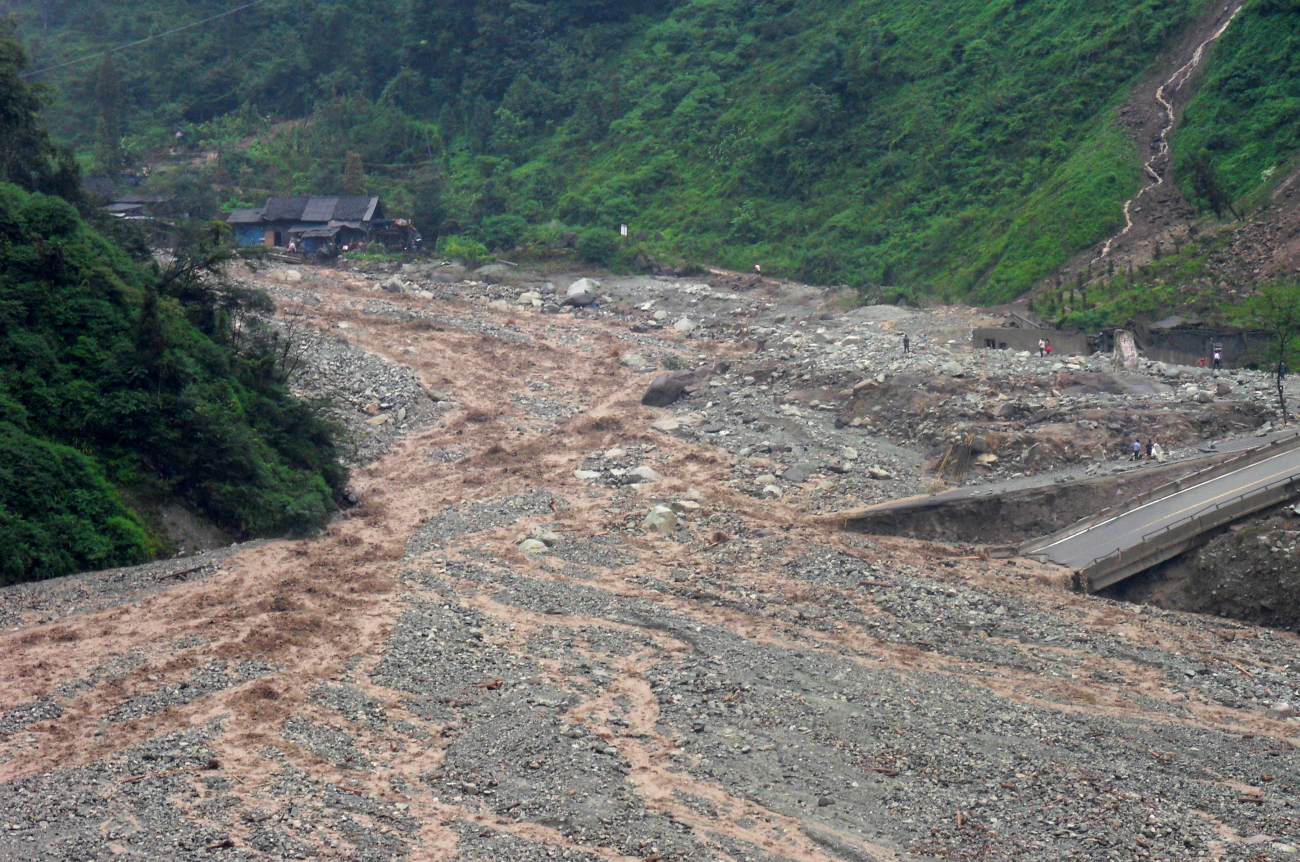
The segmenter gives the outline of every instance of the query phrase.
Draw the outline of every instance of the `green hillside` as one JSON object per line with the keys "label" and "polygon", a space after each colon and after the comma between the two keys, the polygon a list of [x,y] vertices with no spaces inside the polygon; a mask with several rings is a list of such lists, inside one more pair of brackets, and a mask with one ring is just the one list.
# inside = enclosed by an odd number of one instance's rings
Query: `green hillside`
{"label": "green hillside", "polygon": [[[586,0],[545,2],[417,0],[296,3],[266,0],[255,7],[117,54],[112,66],[93,61],[43,74],[54,95],[49,121],[92,169],[165,151],[220,154],[193,173],[154,177],[199,207],[253,200],[266,192],[343,191],[346,156],[362,155],[371,189],[387,195],[390,212],[412,216],[428,235],[465,234],[495,246],[551,239],[569,227],[601,232],[583,246],[590,259],[606,262],[620,251],[608,238],[619,223],[631,224],[640,249],[825,282],[903,286],[941,296],[1007,300],[1120,225],[1122,200],[1139,187],[1139,163],[1110,110],[1203,5],[1203,0],[780,0],[668,0],[639,4]],[[1251,0],[1223,64],[1215,57],[1211,95],[1198,102],[1182,149],[1209,146],[1237,188],[1295,147],[1289,85],[1276,85],[1295,56],[1294,0]],[[157,33],[232,8],[219,1],[125,0],[112,6],[80,0],[36,4],[4,0],[42,66]],[[1204,142],[1242,88],[1265,99],[1278,122],[1266,129],[1240,108],[1231,134]]]}
{"label": "green hillside", "polygon": [[[232,316],[263,303],[257,296],[231,287],[213,266],[204,268],[202,279],[189,278],[177,268],[147,265],[88,224],[71,201],[41,191],[68,178],[65,161],[32,122],[33,95],[14,74],[23,59],[0,31],[0,159],[11,182],[0,181],[0,584],[143,561],[166,547],[145,517],[127,507],[123,495],[185,501],[237,536],[276,535],[323,525],[347,476],[338,464],[329,430],[309,406],[290,397],[284,377],[270,355],[271,342],[231,328]],[[178,261],[197,261],[222,255],[220,233],[198,227],[179,248]]]}
{"label": "green hillside", "polygon": [[1295,166],[1300,150],[1300,0],[1251,0],[1216,47],[1213,61],[1197,92],[1185,110],[1179,131],[1174,140],[1174,156],[1182,169],[1183,187],[1193,199],[1204,198],[1190,179],[1189,161],[1200,153],[1213,167],[1226,192],[1236,199],[1273,186]]}

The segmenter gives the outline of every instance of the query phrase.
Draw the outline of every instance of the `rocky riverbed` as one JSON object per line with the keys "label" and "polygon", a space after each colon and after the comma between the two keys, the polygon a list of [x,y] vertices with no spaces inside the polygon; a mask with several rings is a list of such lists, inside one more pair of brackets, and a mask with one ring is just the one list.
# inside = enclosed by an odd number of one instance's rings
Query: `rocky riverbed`
{"label": "rocky riverbed", "polygon": [[[565,305],[578,275],[528,273],[500,265],[475,274],[437,265],[392,272],[300,268],[255,276],[281,301],[280,326],[299,330],[302,392],[328,398],[356,441],[355,506],[316,539],[265,542],[133,569],[0,590],[0,858],[33,859],[659,860],[781,862],[948,859],[1252,860],[1300,858],[1297,758],[1300,645],[1292,634],[1065,592],[1058,571],[1026,560],[988,560],[959,545],[836,534],[807,515],[952,484],[1052,470],[1115,470],[1134,429],[1157,427],[1171,450],[1261,428],[1272,418],[1258,379],[1235,372],[1227,389],[1187,368],[1118,374],[1099,357],[1064,363],[966,348],[975,310],[843,309],[813,289],[718,273],[710,279],[605,278]],[[663,409],[639,404],[655,373],[705,366],[712,371],[688,397]],[[957,444],[971,461],[959,475],[935,464]],[[900,357],[902,330],[917,350]]]}

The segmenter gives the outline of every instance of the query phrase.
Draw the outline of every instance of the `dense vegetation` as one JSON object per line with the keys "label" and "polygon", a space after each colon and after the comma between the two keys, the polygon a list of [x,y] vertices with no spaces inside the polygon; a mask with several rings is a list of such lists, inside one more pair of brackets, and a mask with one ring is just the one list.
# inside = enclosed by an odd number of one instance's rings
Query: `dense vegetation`
{"label": "dense vegetation", "polygon": [[[349,152],[362,155],[371,185],[430,234],[466,234],[495,246],[550,239],[570,225],[608,232],[627,222],[647,248],[822,281],[902,285],[942,294],[1007,299],[1119,224],[1121,202],[1139,184],[1139,165],[1108,110],[1201,5],[1201,0],[998,0],[668,0],[639,4],[584,0],[546,2],[422,0],[297,3],[269,0],[261,5],[120,54],[114,64],[87,63],[49,73],[60,94],[52,115],[60,134],[101,165],[137,161],[163,145],[221,153],[188,192],[202,198],[214,181],[228,203],[273,191],[340,191]],[[86,0],[4,0],[44,63],[142,36],[230,7],[219,1],[132,0],[109,7]],[[585,253],[594,260],[618,253],[617,244],[592,239]]]}
{"label": "dense vegetation", "polygon": [[33,95],[14,74],[23,58],[0,32],[0,112],[28,131],[21,139],[0,137],[0,157],[14,182],[0,182],[0,584],[143,560],[166,548],[148,520],[123,503],[122,489],[156,499],[182,499],[234,534],[249,536],[310,529],[323,524],[346,477],[338,465],[330,432],[309,406],[290,397],[283,372],[274,359],[274,334],[251,323],[248,315],[267,301],[221,277],[221,264],[231,256],[220,226],[184,230],[174,262],[162,269],[133,256],[87,223],[71,201],[41,191],[60,182],[69,165],[32,122]]}
{"label": "dense vegetation", "polygon": [[[389,212],[413,216],[425,233],[505,249],[523,240],[543,247],[576,228],[589,261],[629,260],[640,249],[828,282],[887,286],[990,301],[1010,298],[1119,225],[1121,201],[1140,185],[1139,165],[1109,109],[1204,5],[1204,0],[997,0],[659,0],[638,4],[585,0],[522,3],[511,0],[324,0],[311,4],[265,0],[253,7],[114,55],[42,74],[54,94],[49,121],[94,173],[136,167],[171,152],[176,171],[158,171],[149,183],[176,192],[191,211],[255,202],[266,193],[354,191],[358,182],[386,196]],[[1295,0],[1251,0],[1223,41],[1174,141],[1180,179],[1193,199],[1217,209],[1269,183],[1300,147],[1300,7]],[[130,0],[110,6],[89,0],[0,0],[45,67],[232,9],[225,0]],[[621,222],[633,226],[633,243],[622,248],[610,234]]]}
{"label": "dense vegetation", "polygon": [[1182,184],[1189,196],[1209,206],[1205,190],[1196,183],[1195,160],[1200,157],[1214,167],[1217,180],[1230,198],[1242,198],[1272,187],[1293,168],[1300,149],[1300,0],[1251,0],[1216,47],[1212,62],[1198,91],[1185,110],[1173,145]]}

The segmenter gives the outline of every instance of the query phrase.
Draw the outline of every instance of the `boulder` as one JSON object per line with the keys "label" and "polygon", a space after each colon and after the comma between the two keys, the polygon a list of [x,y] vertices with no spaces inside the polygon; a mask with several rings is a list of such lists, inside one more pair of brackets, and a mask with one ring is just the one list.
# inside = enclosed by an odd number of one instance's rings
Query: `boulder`
{"label": "boulder", "polygon": [[540,540],[529,538],[519,543],[518,548],[525,553],[544,553],[549,549],[546,543]]}
{"label": "boulder", "polygon": [[642,354],[636,353],[631,353],[620,356],[619,360],[620,364],[633,369],[637,369],[651,365]]}
{"label": "boulder", "polygon": [[671,532],[678,524],[678,516],[671,508],[661,505],[653,507],[643,522],[643,526],[647,529],[663,533]]}
{"label": "boulder", "polygon": [[643,465],[634,469],[627,474],[633,483],[651,483],[661,481],[661,475],[651,467]]}
{"label": "boulder", "polygon": [[870,467],[867,471],[869,476],[873,479],[880,480],[889,480],[893,478],[892,474],[883,468],[875,467]]}
{"label": "boulder", "polygon": [[641,400],[642,405],[656,407],[666,407],[681,399],[688,391],[692,391],[706,381],[712,372],[706,365],[697,369],[679,371],[658,375],[647,388]]}
{"label": "boulder", "polygon": [[488,281],[510,275],[513,272],[510,266],[499,263],[482,266],[474,271],[474,275],[481,280]]}
{"label": "boulder", "polygon": [[700,512],[702,508],[701,504],[692,500],[679,500],[671,504],[672,510],[681,517],[687,517]]}
{"label": "boulder", "polygon": [[588,481],[599,480],[602,474],[597,471],[585,470],[577,470],[573,472],[574,478],[583,481]]}
{"label": "boulder", "polygon": [[1225,379],[1219,379],[1216,384],[1215,394],[1219,396],[1225,396],[1231,393],[1232,389],[1234,388],[1234,384],[1231,380]]}
{"label": "boulder", "polygon": [[394,275],[381,284],[382,288],[386,291],[394,293],[403,293],[407,291],[407,286],[398,275]]}
{"label": "boulder", "polygon": [[814,465],[801,462],[782,472],[782,478],[787,481],[796,484],[804,482],[816,469]]}
{"label": "boulder", "polygon": [[777,499],[783,496],[783,492],[777,485],[769,484],[762,489],[762,497],[766,499]]}
{"label": "boulder", "polygon": [[595,303],[599,297],[600,283],[594,279],[584,278],[578,280],[571,284],[566,293],[564,304],[579,307],[584,307]]}
{"label": "boulder", "polygon": [[498,299],[488,303],[488,307],[493,310],[500,311],[509,311],[512,306],[504,300]]}
{"label": "boulder", "polygon": [[563,537],[543,525],[537,525],[530,530],[527,538],[543,542],[548,547],[555,547],[563,543]]}
{"label": "boulder", "polygon": [[966,373],[965,369],[958,363],[953,361],[942,364],[939,369],[940,373],[953,377],[963,377]]}
{"label": "boulder", "polygon": [[682,318],[673,324],[673,329],[678,332],[690,332],[697,328],[698,324],[688,318]]}

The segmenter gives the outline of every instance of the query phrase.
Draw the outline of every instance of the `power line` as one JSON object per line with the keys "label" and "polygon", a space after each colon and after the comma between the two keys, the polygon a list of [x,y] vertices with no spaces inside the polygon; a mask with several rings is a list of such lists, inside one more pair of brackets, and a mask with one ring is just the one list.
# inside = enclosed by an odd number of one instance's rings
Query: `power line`
{"label": "power line", "polygon": [[74,65],[108,55],[112,53],[141,45],[236,13],[268,1],[266,0],[252,0],[245,4],[201,20],[192,22],[161,33],[62,63],[36,70],[21,73],[20,77],[26,78]]}

